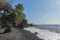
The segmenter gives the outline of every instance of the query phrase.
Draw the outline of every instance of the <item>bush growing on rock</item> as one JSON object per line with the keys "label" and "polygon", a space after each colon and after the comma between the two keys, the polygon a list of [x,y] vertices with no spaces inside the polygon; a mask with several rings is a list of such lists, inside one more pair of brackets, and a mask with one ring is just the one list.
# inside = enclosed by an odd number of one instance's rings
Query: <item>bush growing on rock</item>
{"label": "bush growing on rock", "polygon": [[[13,7],[11,6],[12,5],[6,2],[5,2],[5,0],[0,0],[0,11],[2,11],[3,10],[3,13],[2,12],[0,12],[0,24],[2,28],[7,28],[7,29],[11,27],[18,27],[19,26],[19,28],[23,28],[27,24],[27,21],[23,19],[25,19],[25,14],[23,12],[24,9],[22,4],[19,4],[15,6],[17,8],[13,9]],[[1,5],[2,4],[2,5]],[[24,20],[24,21],[23,20]]]}

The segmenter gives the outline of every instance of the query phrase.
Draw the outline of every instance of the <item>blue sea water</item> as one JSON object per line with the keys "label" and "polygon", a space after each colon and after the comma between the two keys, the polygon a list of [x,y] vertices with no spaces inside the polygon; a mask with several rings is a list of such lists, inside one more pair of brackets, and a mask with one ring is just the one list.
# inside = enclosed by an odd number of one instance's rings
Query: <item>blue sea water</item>
{"label": "blue sea water", "polygon": [[47,30],[55,32],[60,33],[60,25],[40,25],[36,26],[33,26],[40,29],[42,29]]}

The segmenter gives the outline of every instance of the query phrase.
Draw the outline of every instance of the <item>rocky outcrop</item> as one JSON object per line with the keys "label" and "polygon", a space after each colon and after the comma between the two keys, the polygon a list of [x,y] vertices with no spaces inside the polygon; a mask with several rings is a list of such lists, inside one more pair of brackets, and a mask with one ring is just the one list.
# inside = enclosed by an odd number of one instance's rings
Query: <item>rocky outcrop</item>
{"label": "rocky outcrop", "polygon": [[20,29],[11,28],[12,30],[12,32],[3,34],[0,34],[0,40],[44,40],[39,38],[36,36],[36,35],[24,30]]}

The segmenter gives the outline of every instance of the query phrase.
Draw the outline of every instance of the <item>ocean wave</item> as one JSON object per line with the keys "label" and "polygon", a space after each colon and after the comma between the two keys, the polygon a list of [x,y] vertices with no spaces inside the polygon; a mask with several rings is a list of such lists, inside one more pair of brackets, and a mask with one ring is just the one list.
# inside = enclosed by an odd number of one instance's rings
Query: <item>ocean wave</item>
{"label": "ocean wave", "polygon": [[40,29],[32,27],[27,27],[29,28],[24,28],[24,30],[31,31],[29,32],[33,33],[37,32],[38,34],[36,35],[40,38],[47,40],[60,40],[60,33],[55,32],[47,30]]}

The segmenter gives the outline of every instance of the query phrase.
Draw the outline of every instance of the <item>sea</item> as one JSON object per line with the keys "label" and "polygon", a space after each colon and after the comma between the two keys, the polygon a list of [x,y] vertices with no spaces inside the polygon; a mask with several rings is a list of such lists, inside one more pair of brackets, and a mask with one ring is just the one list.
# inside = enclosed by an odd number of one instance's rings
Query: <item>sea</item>
{"label": "sea", "polygon": [[47,30],[55,32],[60,33],[60,25],[39,25],[35,26],[32,26],[39,29]]}
{"label": "sea", "polygon": [[45,40],[60,40],[60,25],[36,25],[38,26],[27,27],[29,28],[24,28],[24,30],[29,31],[34,34],[36,32],[37,32],[36,36]]}

